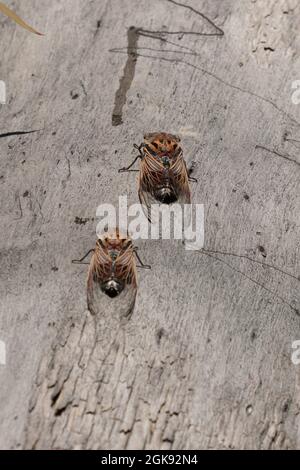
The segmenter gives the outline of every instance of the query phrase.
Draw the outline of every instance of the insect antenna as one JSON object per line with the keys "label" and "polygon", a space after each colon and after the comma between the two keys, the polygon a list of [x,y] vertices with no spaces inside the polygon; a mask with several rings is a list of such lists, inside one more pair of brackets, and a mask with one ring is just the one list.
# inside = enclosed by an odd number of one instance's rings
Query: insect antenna
{"label": "insect antenna", "polygon": [[87,257],[89,254],[95,251],[95,249],[92,249],[88,251],[81,259],[77,260],[72,260],[72,263],[75,264],[84,264],[86,265],[91,263],[83,263],[83,262]]}

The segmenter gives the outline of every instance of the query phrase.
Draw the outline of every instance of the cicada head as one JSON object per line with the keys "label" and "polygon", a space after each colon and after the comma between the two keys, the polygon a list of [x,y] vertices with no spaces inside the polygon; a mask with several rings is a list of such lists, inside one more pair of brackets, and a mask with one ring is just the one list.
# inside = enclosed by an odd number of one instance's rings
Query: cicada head
{"label": "cicada head", "polygon": [[117,227],[117,228],[112,229],[104,231],[104,233],[100,235],[98,241],[101,241],[104,246],[108,248],[110,246],[114,247],[118,246],[120,247],[127,242],[131,240],[128,233],[126,233]]}
{"label": "cicada head", "polygon": [[123,251],[133,244],[130,237],[125,231],[121,231],[118,227],[114,229],[107,230],[99,236],[97,244],[105,251],[110,255],[113,260]]}
{"label": "cicada head", "polygon": [[172,162],[182,151],[180,143],[180,138],[175,135],[162,132],[158,133],[149,133],[144,135],[144,146],[146,150],[148,150],[151,155],[155,156],[160,159],[162,164],[166,167],[171,166]]}

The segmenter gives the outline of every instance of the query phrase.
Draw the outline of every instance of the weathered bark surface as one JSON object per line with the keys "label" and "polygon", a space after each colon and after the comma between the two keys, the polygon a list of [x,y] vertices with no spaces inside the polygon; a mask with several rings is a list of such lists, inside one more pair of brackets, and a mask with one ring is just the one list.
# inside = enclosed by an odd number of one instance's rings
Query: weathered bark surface
{"label": "weathered bark surface", "polygon": [[[7,344],[7,366],[0,366],[0,448],[300,448],[300,367],[291,364],[292,341],[300,339],[299,250],[299,177],[300,105],[292,104],[292,81],[299,78],[299,4],[298,0],[184,1],[206,17],[168,0],[61,1],[30,0],[8,3],[33,26],[46,33],[44,39],[31,35],[1,16],[1,79],[7,83],[8,103],[1,106],[1,133],[41,129],[37,134],[3,136],[0,140],[1,162],[1,294],[0,339]],[[116,170],[132,160],[132,143],[141,141],[144,132],[156,130],[176,132],[182,136],[186,158],[197,162],[192,200],[205,205],[205,254],[189,252],[171,242],[138,242],[142,258],[154,268],[140,273],[136,306],[131,318],[121,321],[112,312],[95,319],[86,311],[85,289],[86,269],[70,264],[95,244],[96,208],[103,201],[117,204],[119,195],[128,194],[130,203],[138,201],[134,174],[119,175]],[[193,31],[210,35],[167,34],[161,37],[145,31]]]}

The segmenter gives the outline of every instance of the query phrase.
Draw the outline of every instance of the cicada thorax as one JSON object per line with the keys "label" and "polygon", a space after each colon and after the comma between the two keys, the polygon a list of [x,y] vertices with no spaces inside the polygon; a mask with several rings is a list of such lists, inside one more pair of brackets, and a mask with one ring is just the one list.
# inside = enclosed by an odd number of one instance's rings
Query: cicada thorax
{"label": "cicada thorax", "polygon": [[125,312],[132,310],[134,303],[137,289],[136,266],[133,246],[130,237],[120,237],[115,234],[114,238],[107,236],[98,240],[95,249],[91,262],[88,278],[88,301],[89,309],[94,313],[98,313],[99,309],[110,306],[105,299],[109,299],[120,298],[120,303],[115,307]]}

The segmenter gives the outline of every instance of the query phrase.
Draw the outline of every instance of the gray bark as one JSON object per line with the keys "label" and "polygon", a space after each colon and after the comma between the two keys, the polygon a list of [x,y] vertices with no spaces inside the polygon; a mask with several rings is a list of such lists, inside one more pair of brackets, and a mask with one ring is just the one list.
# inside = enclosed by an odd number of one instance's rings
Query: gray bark
{"label": "gray bark", "polygon": [[[299,177],[300,105],[292,104],[292,81],[299,79],[299,5],[297,0],[184,1],[196,11],[166,0],[62,1],[31,0],[7,3],[35,28],[47,33],[44,38],[35,37],[1,16],[1,79],[7,83],[8,101],[1,108],[1,134],[19,131],[41,130],[32,134],[4,136],[0,139],[1,163],[1,293],[0,339],[6,343],[7,365],[0,367],[0,448],[188,449],[193,448],[299,448],[300,367],[291,362],[292,342],[300,338],[299,253]],[[152,270],[140,272],[136,305],[132,316],[122,321],[113,313],[93,318],[86,309],[86,268],[70,264],[95,245],[96,207],[106,201],[117,205],[119,195],[128,194],[130,204],[137,201],[136,174],[119,175],[117,169],[129,163],[134,155],[133,142],[140,143],[144,133],[159,130],[181,134],[186,159],[196,161],[193,201],[205,205],[205,253],[188,252],[174,242],[147,241],[137,242],[144,261],[152,265]],[[162,35],[144,31],[179,32]]]}

